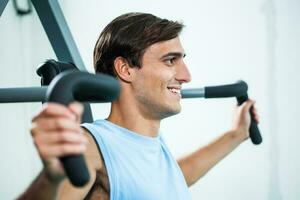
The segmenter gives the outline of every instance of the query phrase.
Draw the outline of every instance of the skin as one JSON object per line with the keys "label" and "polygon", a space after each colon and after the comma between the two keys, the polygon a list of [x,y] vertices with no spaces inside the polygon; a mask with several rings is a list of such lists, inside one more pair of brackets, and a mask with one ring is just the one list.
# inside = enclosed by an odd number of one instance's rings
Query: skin
{"label": "skin", "polygon": [[183,60],[184,55],[184,51],[178,37],[177,38],[163,42],[157,43],[152,45],[146,50],[142,60],[142,68],[131,68],[126,61],[120,57],[115,60],[115,68],[121,84],[122,91],[118,99],[112,103],[112,108],[108,120],[118,125],[143,135],[153,137],[157,136],[160,123],[162,119],[173,115],[179,113],[181,109],[180,102],[181,96],[173,93],[167,87],[176,87],[180,89],[182,84],[191,81],[191,76]]}
{"label": "skin", "polygon": [[[88,132],[80,127],[80,120],[83,108],[80,103],[73,103],[66,107],[54,103],[50,103],[43,106],[42,110],[33,118],[31,133],[40,156],[44,164],[44,168],[39,176],[19,199],[109,199],[109,183],[105,166],[101,155],[93,139]],[[180,89],[182,84],[191,81],[191,76],[183,60],[185,54],[178,37],[167,41],[156,43],[147,48],[142,58],[142,68],[131,67],[123,57],[115,58],[114,65],[121,88],[121,95],[111,105],[111,111],[107,120],[144,136],[153,137],[157,136],[161,120],[165,118],[179,113],[181,109],[180,103],[181,95],[170,90],[170,88]],[[213,142],[178,160],[179,165],[189,186],[193,184],[205,174],[218,162],[249,137],[249,131],[250,120],[249,111],[255,102],[249,100],[238,108],[231,129],[223,134]],[[67,180],[58,157],[72,154],[84,154],[91,177],[90,182],[82,188],[75,188]],[[252,110],[255,119],[258,123],[258,115],[254,106]]]}

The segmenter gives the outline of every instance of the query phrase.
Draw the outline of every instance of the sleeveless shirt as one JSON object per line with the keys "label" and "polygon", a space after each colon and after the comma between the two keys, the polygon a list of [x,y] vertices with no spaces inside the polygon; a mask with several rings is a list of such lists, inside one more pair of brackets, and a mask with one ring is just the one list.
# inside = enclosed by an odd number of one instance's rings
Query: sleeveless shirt
{"label": "sleeveless shirt", "polygon": [[156,137],[144,136],[112,123],[106,120],[98,120],[92,123],[86,123],[82,124],[92,135],[98,147],[102,154],[105,165],[107,170],[110,188],[110,200],[186,200],[191,199],[183,174],[178,164],[171,154],[160,134]]}

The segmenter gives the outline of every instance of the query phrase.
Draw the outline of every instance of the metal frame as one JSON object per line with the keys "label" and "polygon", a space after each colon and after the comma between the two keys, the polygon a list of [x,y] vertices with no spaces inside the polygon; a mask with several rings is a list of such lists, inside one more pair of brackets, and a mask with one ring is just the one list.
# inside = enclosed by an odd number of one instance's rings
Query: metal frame
{"label": "metal frame", "polygon": [[2,14],[9,0],[0,0],[0,18]]}
{"label": "metal frame", "polygon": [[[87,71],[85,67],[82,59],[69,28],[62,11],[60,6],[57,0],[32,0],[33,5],[39,17],[50,42],[55,53],[59,61],[70,62],[74,63],[81,71]],[[9,0],[0,0],[0,16],[1,16]]]}
{"label": "metal frame", "polygon": [[49,86],[43,86],[39,87],[30,87],[24,88],[26,87],[20,88],[0,88],[0,103],[8,103],[27,102],[41,102],[45,101],[46,92],[48,87]]}
{"label": "metal frame", "polygon": [[[47,89],[48,89],[48,86],[44,86],[40,87],[33,87],[13,88],[0,88],[0,103],[9,103],[28,102],[41,102],[45,101]],[[182,98],[205,98],[205,88],[198,88],[194,89],[188,89],[182,90]],[[107,102],[105,101],[98,101],[101,102]]]}
{"label": "metal frame", "polygon": [[[50,42],[53,49],[59,61],[70,62],[74,63],[79,70],[83,71],[87,71],[69,28],[62,11],[60,6],[57,0],[31,0]],[[30,88],[14,88],[0,89],[0,103],[19,102],[36,102],[40,99],[43,99],[45,95],[45,87],[37,88],[34,87]],[[84,103],[85,110],[83,116],[83,122],[89,122],[93,121],[91,109],[89,103]],[[0,0],[0,18],[2,14],[9,0]],[[26,97],[21,96],[25,93],[26,91]]]}
{"label": "metal frame", "polygon": [[[59,61],[70,62],[74,63],[81,71],[87,71],[85,67],[77,47],[75,43],[71,33],[60,6],[57,0],[32,0],[33,5],[39,17],[50,42],[55,53]],[[44,101],[46,91],[47,87],[43,87],[39,88],[35,87],[29,87],[27,88],[0,88],[0,103],[27,102],[33,102]],[[196,89],[183,90],[183,98],[195,98],[204,97],[204,88]],[[85,114],[91,117],[87,117],[89,122],[92,118],[91,110],[89,105],[85,103]],[[9,0],[0,0],[0,14],[1,14]]]}
{"label": "metal frame", "polygon": [[[57,0],[31,0],[37,12],[46,33],[58,59],[61,61],[74,63],[81,71],[86,71],[82,60],[73,38]],[[0,98],[1,102],[28,102],[28,100],[35,101],[38,99],[43,99],[45,94],[45,88],[14,88],[12,89],[0,89]],[[199,88],[201,89],[192,89],[182,90],[182,97],[187,98],[197,98],[201,97],[208,98],[232,97],[232,92],[235,93],[234,85],[224,85],[226,86]],[[262,140],[257,124],[251,119],[250,134],[251,139],[254,144],[260,144]],[[93,121],[91,109],[89,104],[85,103],[85,110],[83,114],[83,122],[91,122]],[[8,2],[8,0],[0,0],[0,17]],[[248,99],[247,93],[241,95],[243,96],[236,96],[239,103],[239,105]],[[240,87],[247,92],[248,87]],[[230,89],[228,91],[224,93],[225,88]],[[243,81],[239,81],[240,85]],[[248,85],[244,82],[246,86]],[[26,95],[22,94],[26,93]],[[26,96],[24,100],[24,96]],[[253,118],[252,114],[251,118]]]}
{"label": "metal frame", "polygon": [[67,23],[63,14],[60,6],[56,0],[31,0],[39,17],[46,33],[49,39],[53,49],[59,61],[70,62],[74,63],[81,71],[87,71],[82,60],[81,56],[75,43]]}

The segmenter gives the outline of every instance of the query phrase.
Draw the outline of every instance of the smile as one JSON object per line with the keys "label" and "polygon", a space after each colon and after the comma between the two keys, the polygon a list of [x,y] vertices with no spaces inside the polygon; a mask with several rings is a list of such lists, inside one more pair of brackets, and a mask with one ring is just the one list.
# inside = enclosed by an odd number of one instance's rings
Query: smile
{"label": "smile", "polygon": [[177,96],[181,97],[181,87],[179,86],[168,86],[167,88],[169,91]]}

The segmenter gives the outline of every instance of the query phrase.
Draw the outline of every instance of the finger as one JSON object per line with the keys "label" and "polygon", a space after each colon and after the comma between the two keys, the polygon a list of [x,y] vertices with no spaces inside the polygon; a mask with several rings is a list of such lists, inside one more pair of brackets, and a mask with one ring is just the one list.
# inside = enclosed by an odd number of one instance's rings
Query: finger
{"label": "finger", "polygon": [[260,122],[260,118],[259,115],[254,115],[254,119],[257,124]]}
{"label": "finger", "polygon": [[45,159],[53,157],[58,157],[70,155],[76,155],[83,154],[86,150],[87,149],[86,145],[82,144],[59,144],[55,145],[48,145],[43,146],[39,149],[39,153],[42,158]]}
{"label": "finger", "polygon": [[254,103],[253,108],[253,109],[256,113],[258,110],[257,108]]}
{"label": "finger", "polygon": [[39,134],[34,137],[34,140],[37,145],[43,145],[48,144],[46,145],[55,144],[60,144],[64,143],[75,144],[86,144],[88,143],[88,139],[82,134],[81,134],[74,132],[66,131],[62,131],[64,132],[50,132],[42,134]]}
{"label": "finger", "polygon": [[250,109],[255,103],[256,102],[250,99],[249,99],[242,104],[242,108],[244,111],[245,112],[249,112]]}
{"label": "finger", "polygon": [[256,124],[259,124],[259,119],[255,118],[253,118]]}
{"label": "finger", "polygon": [[58,130],[67,130],[71,131],[80,132],[82,131],[79,124],[74,121],[71,120],[66,118],[61,117],[59,118],[40,118],[36,120],[36,121],[32,123],[32,126],[31,130],[39,130],[43,131]]}
{"label": "finger", "polygon": [[45,104],[44,104],[41,112],[32,119],[32,121],[35,121],[37,118],[42,117],[56,116],[65,117],[75,120],[76,118],[76,117],[73,112],[70,111],[66,106],[56,103],[47,103]]}
{"label": "finger", "polygon": [[257,109],[255,105],[253,105],[250,109],[251,114],[252,114],[254,119],[256,123],[259,123],[260,119],[260,117],[259,117]]}
{"label": "finger", "polygon": [[67,107],[71,110],[71,111],[74,115],[75,113],[76,119],[76,121],[80,123],[81,121],[81,117],[84,110],[84,108],[82,104],[78,102],[74,102],[72,103]]}

